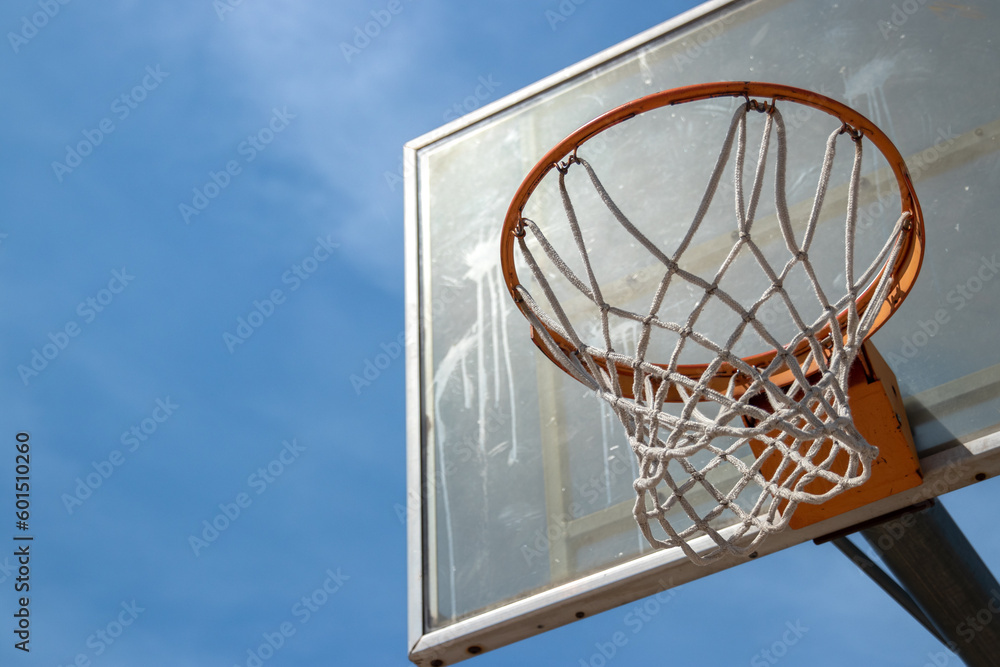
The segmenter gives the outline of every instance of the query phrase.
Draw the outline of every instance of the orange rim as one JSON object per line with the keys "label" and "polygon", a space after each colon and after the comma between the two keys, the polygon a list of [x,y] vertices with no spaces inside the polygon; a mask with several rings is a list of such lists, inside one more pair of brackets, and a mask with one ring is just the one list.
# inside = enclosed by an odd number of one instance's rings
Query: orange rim
{"label": "orange rim", "polygon": [[[902,231],[902,246],[892,267],[885,267],[857,299],[858,313],[863,313],[870,307],[878,307],[879,311],[866,339],[876,332],[896,311],[910,291],[919,273],[924,251],[924,226],[921,210],[904,160],[889,138],[872,122],[856,111],[837,101],[810,91],[779,84],[755,82],[716,82],[673,89],[649,95],[617,107],[581,127],[549,150],[527,175],[519,187],[508,209],[501,232],[501,270],[510,295],[527,318],[528,314],[515,289],[521,284],[514,265],[515,231],[522,220],[524,207],[543,178],[563,159],[590,139],[608,129],[643,113],[667,106],[718,97],[741,97],[772,102],[779,100],[792,101],[823,111],[845,123],[871,141],[887,161],[896,177],[900,194],[901,213],[910,212],[910,226]],[[733,376],[740,372],[730,364],[723,364],[709,384],[714,389],[724,391]],[[890,284],[884,303],[870,304],[877,284],[886,269],[891,272]],[[742,358],[744,362],[758,368],[766,367],[778,352],[771,350]],[[677,372],[696,380],[701,379],[709,364],[678,365]],[[616,362],[616,370],[627,396],[632,386],[633,368]],[[576,348],[551,329],[547,329],[549,335],[567,355],[572,355]],[[541,342],[532,326],[531,337],[546,356],[564,370],[563,366]],[[780,386],[793,382],[791,370],[772,375],[771,380]],[[808,355],[808,343],[804,340],[793,352],[801,362]],[[845,311],[838,316],[842,331],[848,318]],[[672,389],[666,400],[680,400]],[[742,393],[741,382],[737,381],[737,394]],[[819,338],[826,338],[830,332],[824,330]]]}

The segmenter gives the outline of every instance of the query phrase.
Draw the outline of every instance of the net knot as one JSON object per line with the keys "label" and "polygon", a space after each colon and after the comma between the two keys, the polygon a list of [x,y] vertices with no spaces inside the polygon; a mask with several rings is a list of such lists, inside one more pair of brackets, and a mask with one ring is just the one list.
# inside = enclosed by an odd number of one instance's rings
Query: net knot
{"label": "net knot", "polygon": [[804,262],[808,259],[808,253],[804,250],[798,250],[795,254],[795,259],[799,261]]}
{"label": "net knot", "polygon": [[653,315],[648,315],[642,319],[642,323],[644,327],[649,327],[652,323],[655,318]]}

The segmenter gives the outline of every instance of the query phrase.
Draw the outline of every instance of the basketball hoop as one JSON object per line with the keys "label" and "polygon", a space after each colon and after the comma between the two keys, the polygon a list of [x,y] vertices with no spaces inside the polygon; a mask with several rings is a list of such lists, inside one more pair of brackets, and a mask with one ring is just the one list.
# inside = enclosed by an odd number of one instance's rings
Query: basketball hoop
{"label": "basketball hoop", "polygon": [[[589,122],[552,148],[526,176],[509,207],[501,234],[501,268],[511,296],[531,325],[532,340],[551,361],[604,399],[623,424],[639,466],[634,516],[646,540],[656,548],[680,547],[694,563],[703,564],[728,554],[747,556],[769,534],[786,527],[799,503],[821,504],[868,481],[878,451],[856,428],[848,398],[859,355],[869,358],[863,343],[895,313],[915,282],[923,256],[924,230],[919,205],[903,159],[885,134],[861,114],[838,102],[805,90],[770,83],[724,82],[668,90],[630,102]],[[622,211],[585,155],[588,142],[607,130],[661,107],[726,97],[739,99],[698,210],[676,247],[662,249]],[[566,184],[567,174],[581,170],[606,211],[658,270],[656,283],[641,311],[606,299],[590,258],[601,250],[588,245],[580,220],[591,212],[577,207]],[[832,116],[810,212],[794,222],[786,198],[787,131],[781,109],[802,105]],[[863,145],[870,142],[886,161],[898,190],[900,212],[869,266],[854,270]],[[812,246],[830,186],[836,148],[845,142],[853,151],[843,222],[843,294],[832,298],[815,273],[816,258],[830,259],[829,248]],[[733,162],[736,213],[731,231],[734,242],[717,270],[705,276],[684,267],[685,254],[699,231],[729,161]],[[526,218],[525,208],[546,176],[556,173],[562,207],[561,224],[570,226],[575,270],[546,235],[554,221]],[[774,140],[774,235],[787,251],[779,265],[765,257],[755,217]],[[752,260],[766,277],[767,288],[750,304],[722,286],[735,262]],[[747,198],[743,183],[748,114],[764,115],[760,152]],[[739,322],[721,343],[700,329],[699,318],[708,304],[722,308]],[[759,315],[768,302],[786,308],[797,332],[782,340],[770,331]],[[665,301],[676,284],[697,295],[692,310],[681,319],[662,316]],[[639,332],[634,351],[626,352],[614,344],[610,332],[612,320],[632,323]],[[651,336],[662,333],[672,335],[672,352],[659,359],[647,359]],[[748,335],[758,336],[772,348],[741,356],[732,351]],[[807,316],[788,288],[794,279],[806,287],[815,315]],[[592,314],[576,322],[565,304],[567,293],[586,302]],[[515,245],[540,294],[531,294],[515,269]],[[691,348],[715,357],[707,363],[681,363]],[[596,341],[586,340],[580,331],[601,331]]]}

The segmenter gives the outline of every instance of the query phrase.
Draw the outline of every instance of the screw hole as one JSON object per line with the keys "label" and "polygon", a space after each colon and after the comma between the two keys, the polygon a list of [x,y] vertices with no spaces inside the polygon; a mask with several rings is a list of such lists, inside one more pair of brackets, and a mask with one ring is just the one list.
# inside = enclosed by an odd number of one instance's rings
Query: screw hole
{"label": "screw hole", "polygon": [[474,645],[467,648],[467,652],[473,655],[475,655],[481,653],[483,649],[479,646],[478,645]]}
{"label": "screw hole", "polygon": [[431,667],[441,667],[445,664],[442,660],[437,659],[435,660],[434,660],[430,663]]}
{"label": "screw hole", "polygon": [[585,612],[579,611],[574,615],[579,619],[585,617]]}
{"label": "screw hole", "polygon": [[987,477],[985,473],[979,473],[975,475],[975,479],[978,481],[982,481],[986,479],[986,477]]}
{"label": "screw hole", "polygon": [[748,558],[753,559],[757,558],[759,554],[755,551],[748,555]]}

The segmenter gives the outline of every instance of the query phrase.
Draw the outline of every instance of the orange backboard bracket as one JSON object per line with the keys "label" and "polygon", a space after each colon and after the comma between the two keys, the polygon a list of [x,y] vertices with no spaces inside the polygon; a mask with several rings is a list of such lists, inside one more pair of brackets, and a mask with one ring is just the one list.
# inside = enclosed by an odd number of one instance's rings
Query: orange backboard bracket
{"label": "orange backboard bracket", "polygon": [[[895,375],[869,340],[865,341],[851,371],[848,386],[848,398],[856,428],[867,441],[879,449],[879,456],[873,461],[870,479],[861,486],[848,490],[821,504],[799,504],[789,523],[791,529],[800,529],[920,485],[922,481],[922,472]],[[764,463],[760,471],[767,477],[774,475],[779,461],[776,455]],[[823,493],[825,481],[817,479],[806,488],[812,492]],[[838,473],[847,469],[847,457],[845,452],[833,467]],[[764,444],[750,442],[755,455],[759,457],[764,450]]]}

